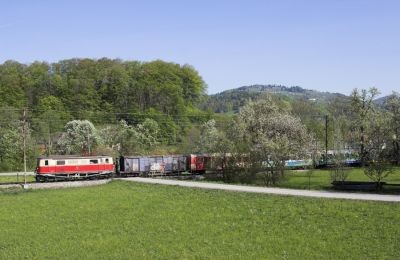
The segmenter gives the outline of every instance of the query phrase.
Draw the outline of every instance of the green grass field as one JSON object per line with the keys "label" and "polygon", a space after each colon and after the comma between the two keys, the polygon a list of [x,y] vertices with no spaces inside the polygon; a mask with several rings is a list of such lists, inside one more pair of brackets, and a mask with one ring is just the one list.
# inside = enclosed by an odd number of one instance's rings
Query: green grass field
{"label": "green grass field", "polygon": [[[275,187],[298,189],[327,190],[331,190],[332,188],[331,170],[327,169],[315,169],[309,180],[309,178],[306,170],[285,170],[285,177],[276,184]],[[364,173],[362,168],[349,168],[349,174],[347,180],[350,181],[371,181]],[[393,169],[393,172],[383,181],[391,184],[400,184],[400,168],[398,167]],[[384,186],[384,190],[378,192],[376,191],[372,193],[377,193],[400,194],[400,187],[394,187]],[[212,173],[205,175],[204,181],[223,183],[222,176],[213,175]],[[259,174],[254,182],[245,185],[265,186],[263,179],[262,174]],[[242,183],[236,183],[242,185]]]}
{"label": "green grass field", "polygon": [[[0,176],[0,184],[3,183],[11,183],[20,182],[24,182],[24,176],[22,175],[17,176],[19,177],[15,176]],[[34,176],[30,175],[27,175],[26,177],[26,181],[29,182],[35,181],[35,180]]]}
{"label": "green grass field", "polygon": [[330,259],[399,259],[400,229],[400,204],[390,203],[317,199],[194,189],[181,187],[141,184],[119,181],[110,184],[94,187],[55,190],[25,191],[12,190],[0,193],[0,259],[19,258],[37,259],[48,258],[92,258],[237,258]]}
{"label": "green grass field", "polygon": [[[286,171],[286,178],[279,183],[278,186],[281,187],[301,189],[309,189],[309,179],[307,175],[306,171]],[[315,170],[310,179],[310,189],[330,189],[332,180],[330,176],[331,170]],[[372,181],[363,173],[363,169],[359,168],[354,168],[349,171],[349,175],[347,180],[352,181]],[[388,176],[388,178],[384,180],[388,183],[396,184],[400,184],[400,168],[395,168],[392,174]]]}

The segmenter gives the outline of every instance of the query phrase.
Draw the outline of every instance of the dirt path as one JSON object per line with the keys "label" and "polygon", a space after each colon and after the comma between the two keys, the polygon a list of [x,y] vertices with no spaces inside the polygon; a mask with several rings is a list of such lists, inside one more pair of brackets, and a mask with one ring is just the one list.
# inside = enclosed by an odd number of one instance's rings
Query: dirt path
{"label": "dirt path", "polygon": [[134,177],[132,178],[124,178],[120,180],[123,180],[144,183],[172,185],[188,187],[208,189],[212,189],[234,191],[256,193],[273,194],[277,195],[296,196],[311,197],[322,198],[345,199],[373,201],[400,202],[400,195],[391,195],[369,194],[339,192],[319,191],[293,189],[277,188],[260,187],[237,185],[233,185],[212,183],[200,182],[186,181],[174,180],[160,179],[144,178]]}

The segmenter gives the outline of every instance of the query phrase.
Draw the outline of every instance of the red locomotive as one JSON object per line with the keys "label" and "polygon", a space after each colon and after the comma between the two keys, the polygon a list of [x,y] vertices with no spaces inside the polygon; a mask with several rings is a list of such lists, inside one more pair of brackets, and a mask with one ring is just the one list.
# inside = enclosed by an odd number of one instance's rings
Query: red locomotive
{"label": "red locomotive", "polygon": [[38,158],[36,172],[36,181],[60,180],[83,179],[106,178],[111,177],[114,172],[114,167],[113,158],[109,156],[89,156],[85,157],[77,156],[54,156],[50,157],[42,157]]}

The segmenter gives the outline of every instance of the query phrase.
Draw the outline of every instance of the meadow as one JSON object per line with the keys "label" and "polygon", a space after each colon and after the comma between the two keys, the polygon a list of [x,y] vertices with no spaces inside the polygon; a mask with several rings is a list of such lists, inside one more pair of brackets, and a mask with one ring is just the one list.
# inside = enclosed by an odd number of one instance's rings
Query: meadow
{"label": "meadow", "polygon": [[[16,176],[0,176],[0,184],[3,183],[20,183],[24,182],[24,178],[23,173],[22,175]],[[26,177],[26,181],[28,182],[32,182],[35,181],[35,177],[32,175],[27,175]]]}
{"label": "meadow", "polygon": [[333,200],[278,196],[196,189],[115,181],[103,186],[54,190],[23,191],[19,190],[9,190],[0,192],[0,259],[19,258],[40,259],[53,258],[120,258],[124,259],[137,258],[230,258],[339,259],[345,258],[360,259],[399,259],[400,255],[398,248],[400,241],[400,204],[392,203]]}
{"label": "meadow", "polygon": [[[331,177],[331,170],[323,169],[325,170],[314,170],[309,181],[309,178],[306,170],[294,171],[286,171],[286,177],[276,186],[288,188],[303,189],[330,189],[332,180]],[[364,173],[362,168],[349,168],[348,176],[347,181],[371,181]],[[393,172],[383,181],[393,184],[400,184],[400,168],[394,168]]]}

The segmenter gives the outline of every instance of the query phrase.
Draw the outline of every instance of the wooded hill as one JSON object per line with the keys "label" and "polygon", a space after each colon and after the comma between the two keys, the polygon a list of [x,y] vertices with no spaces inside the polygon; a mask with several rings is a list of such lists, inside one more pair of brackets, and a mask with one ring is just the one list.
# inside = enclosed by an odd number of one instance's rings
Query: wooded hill
{"label": "wooded hill", "polygon": [[194,109],[194,105],[205,95],[206,85],[196,70],[189,65],[181,65],[158,60],[151,62],[125,61],[103,58],[98,60],[88,59],[75,59],[63,60],[55,63],[37,62],[27,65],[12,61],[7,61],[0,65],[0,107],[7,106],[17,108],[28,107],[32,109],[42,109],[50,108],[54,110],[65,110],[75,117],[80,116],[82,111],[98,111],[114,113],[135,112],[146,112],[150,110],[173,116],[183,114]]}
{"label": "wooded hill", "polygon": [[320,104],[330,102],[335,99],[347,99],[346,95],[338,93],[323,92],[305,89],[298,86],[287,87],[280,85],[249,85],[221,92],[221,93],[210,95],[208,97],[201,106],[204,109],[209,109],[216,113],[237,113],[241,107],[250,101],[255,101],[263,98],[267,94],[272,94],[282,99],[289,101],[297,99],[316,103]]}

